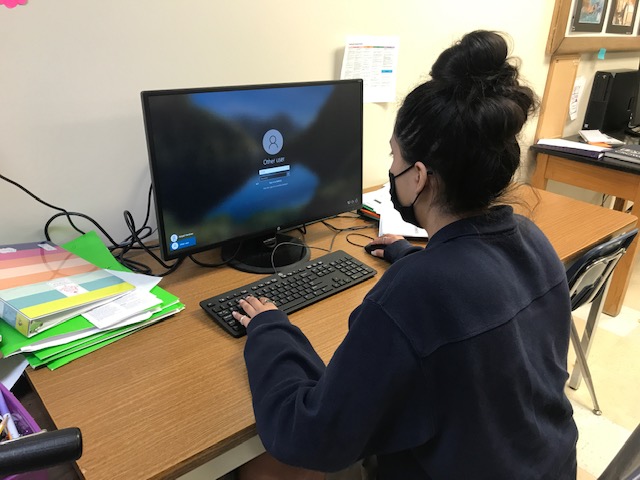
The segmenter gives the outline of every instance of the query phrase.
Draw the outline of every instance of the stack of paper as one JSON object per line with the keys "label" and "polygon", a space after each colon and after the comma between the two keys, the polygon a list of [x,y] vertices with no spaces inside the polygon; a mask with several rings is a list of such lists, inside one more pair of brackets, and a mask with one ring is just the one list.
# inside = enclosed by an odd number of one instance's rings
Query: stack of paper
{"label": "stack of paper", "polygon": [[625,142],[601,132],[598,130],[580,130],[579,133],[580,137],[587,143],[592,145],[608,147],[620,145],[624,145]]}
{"label": "stack of paper", "polygon": [[6,322],[0,321],[0,333],[2,340],[0,350],[5,357],[23,352],[30,365],[35,368],[45,365],[53,370],[134,332],[157,322],[184,309],[178,298],[157,286],[160,278],[131,273],[116,260],[94,232],[90,232],[62,246],[65,249],[101,268],[132,286],[131,291],[94,309],[84,312],[30,337],[26,337]]}
{"label": "stack of paper", "polygon": [[401,235],[410,238],[428,238],[427,232],[423,229],[404,221],[398,211],[394,208],[390,199],[389,186],[387,182],[384,186],[377,190],[363,194],[363,207],[379,215],[379,235],[390,234]]}

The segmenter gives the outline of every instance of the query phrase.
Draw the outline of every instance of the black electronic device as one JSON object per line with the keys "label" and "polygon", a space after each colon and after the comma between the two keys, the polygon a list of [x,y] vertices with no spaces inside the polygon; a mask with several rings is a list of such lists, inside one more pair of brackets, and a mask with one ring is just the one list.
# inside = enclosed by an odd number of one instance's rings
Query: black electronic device
{"label": "black electronic device", "polygon": [[[638,83],[638,88],[636,92],[636,99],[633,112],[630,119],[626,133],[633,137],[640,137],[640,80]],[[625,143],[634,143],[636,142],[628,141]]]}
{"label": "black electronic device", "polygon": [[362,204],[362,173],[363,81],[355,79],[222,87],[143,91],[141,95],[161,253],[164,259],[175,259],[220,246],[222,258],[237,269],[257,273],[273,273],[272,265],[279,267],[308,259],[309,254],[304,242],[282,234],[307,224],[360,208]]}
{"label": "black electronic device", "polygon": [[277,274],[255,281],[246,285],[201,301],[200,306],[228,333],[235,337],[240,337],[246,334],[246,329],[233,318],[232,311],[244,313],[238,305],[239,300],[249,295],[257,297],[267,297],[286,313],[291,313],[358,284],[376,275],[376,270],[362,263],[343,251],[339,250],[324,255],[316,259],[308,261],[303,266],[289,267],[284,269]]}
{"label": "black electronic device", "polygon": [[640,82],[640,70],[619,69],[607,71],[596,71],[582,127],[583,130],[597,130],[615,137],[623,137],[625,131],[633,121]]}
{"label": "black electronic device", "polygon": [[365,244],[364,249],[365,251],[370,254],[375,250],[382,250],[384,251],[388,245],[387,244],[377,243],[370,243],[366,245]]}

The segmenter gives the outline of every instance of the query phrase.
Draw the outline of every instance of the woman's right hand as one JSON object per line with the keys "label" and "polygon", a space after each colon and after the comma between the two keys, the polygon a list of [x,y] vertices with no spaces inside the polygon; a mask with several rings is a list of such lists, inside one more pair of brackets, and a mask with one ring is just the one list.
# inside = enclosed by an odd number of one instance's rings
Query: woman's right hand
{"label": "woman's right hand", "polygon": [[400,235],[389,234],[385,234],[378,237],[368,244],[370,250],[370,254],[380,258],[384,258],[384,249],[389,245],[399,240],[404,240],[404,237]]}

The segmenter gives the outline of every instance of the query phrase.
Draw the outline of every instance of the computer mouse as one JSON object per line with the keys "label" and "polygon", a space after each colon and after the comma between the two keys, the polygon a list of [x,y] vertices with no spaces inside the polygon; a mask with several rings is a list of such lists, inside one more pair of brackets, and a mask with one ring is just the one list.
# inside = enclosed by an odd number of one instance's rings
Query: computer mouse
{"label": "computer mouse", "polygon": [[376,243],[371,243],[364,246],[365,251],[370,254],[375,250],[384,250],[387,246],[386,244]]}

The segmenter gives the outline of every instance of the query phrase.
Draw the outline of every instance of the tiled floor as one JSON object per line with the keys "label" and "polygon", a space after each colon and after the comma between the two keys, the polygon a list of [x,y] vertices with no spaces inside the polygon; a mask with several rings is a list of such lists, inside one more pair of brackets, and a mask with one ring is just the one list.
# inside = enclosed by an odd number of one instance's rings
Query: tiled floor
{"label": "tiled floor", "polygon": [[[637,259],[621,313],[615,318],[603,314],[598,325],[588,360],[602,416],[595,416],[591,411],[592,403],[586,386],[583,381],[577,390],[567,389],[567,393],[574,406],[574,416],[578,425],[580,437],[578,443],[579,480],[591,480],[598,477],[633,430],[640,422],[640,254]],[[588,312],[584,309],[579,309],[575,315],[578,329],[581,333]],[[569,365],[570,371],[574,361],[573,351],[570,351]]]}

